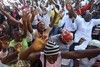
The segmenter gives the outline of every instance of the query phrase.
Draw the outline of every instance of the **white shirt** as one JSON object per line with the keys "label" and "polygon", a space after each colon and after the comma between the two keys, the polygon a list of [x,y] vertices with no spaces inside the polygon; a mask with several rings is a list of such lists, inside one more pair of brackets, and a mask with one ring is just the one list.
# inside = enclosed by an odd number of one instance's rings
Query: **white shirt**
{"label": "white shirt", "polygon": [[99,4],[100,2],[100,0],[94,0],[94,3]]}
{"label": "white shirt", "polygon": [[42,19],[40,15],[38,13],[34,18],[34,19],[32,23],[32,25],[37,25],[39,19],[40,21]]}
{"label": "white shirt", "polygon": [[8,0],[3,0],[3,2],[5,5],[6,6],[12,6],[6,1]]}
{"label": "white shirt", "polygon": [[79,60],[79,67],[92,67],[92,65],[97,61],[95,60],[100,60],[100,55],[98,55],[98,56],[89,60],[88,58],[84,58]]}
{"label": "white shirt", "polygon": [[27,42],[31,42],[33,40],[32,33],[31,34],[28,30],[27,33],[27,37],[26,35]]}
{"label": "white shirt", "polygon": [[84,6],[90,2],[87,0],[82,1],[84,0],[81,1],[81,6]]}
{"label": "white shirt", "polygon": [[[53,6],[52,5],[48,5],[48,7],[46,7],[47,13],[46,15],[43,15],[42,9],[39,7],[38,7],[40,11],[40,12],[41,13],[36,15],[32,24],[33,25],[37,25],[38,21],[39,20],[43,21],[45,24],[45,28],[47,28],[49,26],[50,22],[50,16]],[[42,1],[39,1],[39,6],[41,2]],[[41,16],[40,15],[40,14],[44,16],[43,17]]]}
{"label": "white shirt", "polygon": [[[92,34],[92,28],[93,28],[93,26],[100,24],[100,19],[91,19],[89,22],[86,22],[84,19],[78,16],[76,17],[76,19],[74,20],[76,22],[74,23],[75,25],[74,25],[74,29],[76,29],[77,30],[75,34],[74,42],[78,42],[80,40],[80,38],[85,38],[87,40],[83,42],[82,45],[79,45],[78,47],[80,48],[80,47],[84,49],[87,47],[88,43],[92,39],[91,34]],[[81,46],[79,47],[79,46]],[[85,42],[85,43],[84,42]],[[76,47],[77,47],[77,46]]]}
{"label": "white shirt", "polygon": [[53,5],[49,5],[46,9],[47,10],[47,14],[45,15],[43,15],[42,19],[45,24],[45,28],[47,28],[49,26],[50,22],[50,15],[53,7],[51,6]]}
{"label": "white shirt", "polygon": [[[58,25],[60,27],[64,25],[63,29],[68,29],[69,31],[74,31],[72,20],[71,18],[70,19],[68,15],[67,16],[65,14],[64,17],[59,21]],[[65,24],[65,25],[64,25]]]}

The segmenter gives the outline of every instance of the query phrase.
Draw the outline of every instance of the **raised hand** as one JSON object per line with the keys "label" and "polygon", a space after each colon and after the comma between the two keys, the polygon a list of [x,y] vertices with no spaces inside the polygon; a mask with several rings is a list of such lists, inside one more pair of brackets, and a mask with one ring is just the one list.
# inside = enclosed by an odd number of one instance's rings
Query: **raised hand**
{"label": "raised hand", "polygon": [[23,21],[25,21],[23,22],[27,21],[29,13],[28,13],[25,11],[23,11],[23,15],[21,16]]}
{"label": "raised hand", "polygon": [[9,46],[9,42],[10,40],[8,35],[5,35],[1,37],[0,38],[1,41],[0,41],[3,48],[7,48]]}
{"label": "raised hand", "polygon": [[16,49],[19,53],[22,49],[22,45],[19,41],[16,46]]}
{"label": "raised hand", "polygon": [[42,50],[45,46],[49,38],[47,37],[49,36],[43,36],[40,38],[36,38],[36,40],[34,42],[31,47],[33,50],[34,51],[38,51]]}
{"label": "raised hand", "polygon": [[32,16],[36,16],[38,13],[36,9],[32,12]]}
{"label": "raised hand", "polygon": [[6,49],[9,45],[9,41],[1,41],[0,39],[0,44],[2,47],[2,49]]}

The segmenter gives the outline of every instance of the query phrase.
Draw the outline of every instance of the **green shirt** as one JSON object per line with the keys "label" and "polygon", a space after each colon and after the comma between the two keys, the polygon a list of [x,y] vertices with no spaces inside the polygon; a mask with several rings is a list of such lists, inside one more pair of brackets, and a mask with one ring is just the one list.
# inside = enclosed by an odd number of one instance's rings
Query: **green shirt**
{"label": "green shirt", "polygon": [[[28,48],[28,44],[26,38],[23,38],[22,43],[21,41],[22,45],[22,50],[18,53],[20,54]],[[11,41],[9,46],[12,47],[14,47],[14,49],[17,43],[15,40],[13,40]]]}

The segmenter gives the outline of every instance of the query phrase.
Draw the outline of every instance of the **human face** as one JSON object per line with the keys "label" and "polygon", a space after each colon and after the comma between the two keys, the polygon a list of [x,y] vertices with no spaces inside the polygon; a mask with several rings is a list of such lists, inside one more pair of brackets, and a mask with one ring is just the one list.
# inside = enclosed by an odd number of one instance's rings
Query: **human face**
{"label": "human face", "polygon": [[38,26],[38,30],[41,32],[43,32],[45,28],[45,23],[44,22],[40,22]]}
{"label": "human face", "polygon": [[3,50],[4,49],[8,47],[9,47],[9,41],[2,41]]}
{"label": "human face", "polygon": [[9,45],[10,40],[8,35],[5,35],[1,37],[0,42],[2,46],[4,49],[8,47]]}
{"label": "human face", "polygon": [[56,61],[58,57],[58,53],[57,55],[54,55],[46,56],[47,59],[50,64],[54,64]]}
{"label": "human face", "polygon": [[43,10],[43,15],[46,15],[47,13],[47,11],[45,7]]}
{"label": "human face", "polygon": [[5,49],[9,47],[9,41],[7,40],[0,40],[0,44],[1,46],[0,47],[3,49]]}
{"label": "human face", "polygon": [[92,18],[92,14],[86,14],[84,18],[86,22],[89,22]]}
{"label": "human face", "polygon": [[22,36],[21,32],[17,31],[14,31],[13,34],[14,39],[17,41],[21,41],[22,40]]}

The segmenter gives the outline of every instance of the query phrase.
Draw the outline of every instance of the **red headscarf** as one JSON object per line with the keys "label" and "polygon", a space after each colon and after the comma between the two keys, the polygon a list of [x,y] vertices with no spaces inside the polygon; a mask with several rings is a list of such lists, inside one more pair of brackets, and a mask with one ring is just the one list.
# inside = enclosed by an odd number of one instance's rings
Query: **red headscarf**
{"label": "red headscarf", "polygon": [[62,32],[61,37],[64,42],[66,41],[67,42],[71,42],[73,40],[73,36],[71,32],[67,30],[62,30]]}

